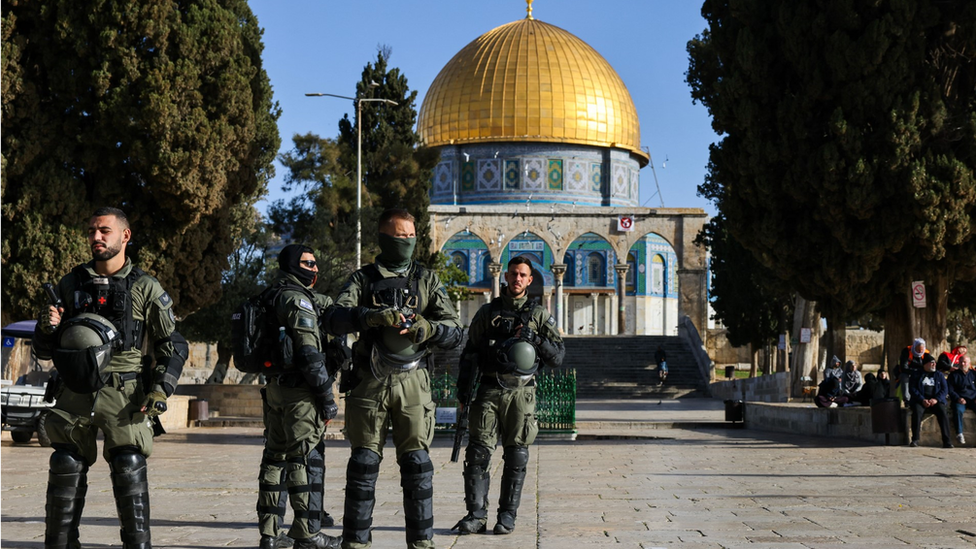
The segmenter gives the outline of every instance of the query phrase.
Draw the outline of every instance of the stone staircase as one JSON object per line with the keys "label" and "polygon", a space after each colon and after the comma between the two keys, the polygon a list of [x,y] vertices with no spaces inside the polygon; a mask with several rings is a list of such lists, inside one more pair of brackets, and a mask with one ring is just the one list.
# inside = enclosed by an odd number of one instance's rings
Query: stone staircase
{"label": "stone staircase", "polygon": [[[564,368],[575,368],[577,375],[577,398],[674,398],[703,396],[708,384],[703,378],[690,350],[681,338],[674,336],[569,336],[565,338],[566,350]],[[659,344],[666,352],[669,374],[667,380],[663,385],[659,384],[654,355]]]}

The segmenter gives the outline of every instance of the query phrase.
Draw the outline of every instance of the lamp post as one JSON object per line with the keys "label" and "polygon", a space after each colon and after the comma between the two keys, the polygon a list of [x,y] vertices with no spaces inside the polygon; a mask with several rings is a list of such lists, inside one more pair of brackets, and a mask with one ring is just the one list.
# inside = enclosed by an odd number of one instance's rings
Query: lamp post
{"label": "lamp post", "polygon": [[[361,159],[362,141],[361,118],[363,102],[379,102],[394,105],[398,105],[398,103],[390,99],[378,98],[359,98],[343,96],[326,93],[306,93],[305,95],[309,97],[319,97],[324,96],[340,98],[355,101],[357,108],[357,116],[356,120],[357,130],[357,193],[356,216],[356,266],[357,270],[362,264],[361,257],[362,238],[361,217],[362,187],[362,164]],[[371,84],[370,87],[376,87]]]}

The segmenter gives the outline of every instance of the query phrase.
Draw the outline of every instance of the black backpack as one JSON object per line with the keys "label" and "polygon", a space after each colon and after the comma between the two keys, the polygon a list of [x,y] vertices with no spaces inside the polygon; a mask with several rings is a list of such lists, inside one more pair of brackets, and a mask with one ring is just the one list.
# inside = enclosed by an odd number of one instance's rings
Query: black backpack
{"label": "black backpack", "polygon": [[241,372],[252,374],[279,375],[292,363],[292,343],[291,338],[278,323],[274,311],[275,302],[284,289],[295,289],[308,295],[309,300],[313,303],[312,296],[305,288],[292,284],[278,284],[266,289],[259,294],[246,299],[231,316],[231,334],[234,365]]}

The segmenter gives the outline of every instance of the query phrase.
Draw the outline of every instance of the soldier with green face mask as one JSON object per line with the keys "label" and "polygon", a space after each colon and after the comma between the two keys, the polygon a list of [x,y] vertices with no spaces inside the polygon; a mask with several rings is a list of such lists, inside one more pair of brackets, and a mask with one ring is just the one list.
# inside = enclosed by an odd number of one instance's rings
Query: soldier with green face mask
{"label": "soldier with green face mask", "polygon": [[379,242],[381,251],[375,262],[355,272],[339,294],[336,304],[341,307],[394,308],[400,312],[402,323],[399,327],[373,328],[362,332],[353,349],[353,370],[344,376],[340,389],[346,393],[346,436],[352,448],[347,470],[342,548],[355,549],[370,547],[375,490],[387,430],[391,425],[401,477],[407,546],[411,548],[433,548],[432,478],[433,467],[428,454],[434,431],[434,409],[427,360],[432,348],[450,349],[459,345],[462,334],[460,320],[443,286],[434,272],[411,260],[416,242],[414,219],[406,210],[392,209],[384,212],[379,219]]}
{"label": "soldier with green face mask", "polygon": [[482,372],[481,381],[469,413],[469,443],[466,449],[463,473],[467,514],[452,528],[463,534],[484,533],[487,529],[490,458],[499,438],[502,442],[504,463],[494,535],[510,534],[514,529],[529,458],[529,448],[539,431],[535,416],[535,390],[534,375],[541,363],[556,368],[561,365],[565,351],[563,341],[556,328],[554,319],[547,310],[528,298],[527,290],[533,279],[531,261],[521,255],[509,261],[505,277],[507,285],[503,293],[478,311],[472,320],[466,345],[462,353],[458,382],[458,401],[468,402],[474,363],[478,364]]}
{"label": "soldier with green face mask", "polygon": [[[153,420],[167,410],[166,399],[173,394],[188,354],[188,342],[175,330],[173,301],[155,278],[134,266],[125,253],[132,234],[126,215],[118,208],[101,208],[95,211],[88,223],[88,240],[93,260],[70,271],[53,289],[52,299],[59,303],[42,310],[31,345],[38,358],[53,360],[61,385],[56,395],[56,404],[45,424],[54,449],[50,461],[44,545],[46,549],[80,548],[79,526],[87,492],[87,472],[97,457],[96,442],[100,431],[104,436],[103,457],[109,463],[124,549],[151,549],[150,512],[146,458],[152,453]],[[144,343],[152,356],[143,357]]]}

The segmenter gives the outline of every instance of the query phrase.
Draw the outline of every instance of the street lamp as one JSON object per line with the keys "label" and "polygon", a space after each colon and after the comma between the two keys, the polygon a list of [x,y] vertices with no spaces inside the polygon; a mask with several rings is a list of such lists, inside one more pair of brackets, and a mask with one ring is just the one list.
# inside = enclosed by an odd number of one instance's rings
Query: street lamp
{"label": "street lamp", "polygon": [[[350,97],[326,93],[306,93],[305,95],[309,97],[319,97],[324,96],[340,98],[355,101],[357,108],[357,116],[356,120],[357,128],[357,193],[356,216],[356,266],[357,270],[362,264],[361,257],[362,232],[361,223],[362,181],[362,164],[361,160],[362,138],[361,124],[362,102],[379,102],[394,105],[398,105],[398,103],[390,99],[376,98],[360,98]],[[376,87],[371,84],[370,87]]]}

